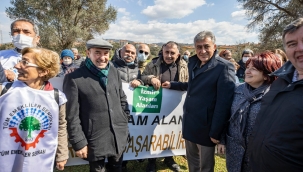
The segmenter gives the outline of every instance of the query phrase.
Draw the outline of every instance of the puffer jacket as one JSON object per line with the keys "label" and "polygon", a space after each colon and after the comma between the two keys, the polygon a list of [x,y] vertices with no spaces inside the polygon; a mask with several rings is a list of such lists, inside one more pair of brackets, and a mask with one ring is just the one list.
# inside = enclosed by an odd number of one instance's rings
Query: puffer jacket
{"label": "puffer jacket", "polygon": [[119,72],[122,82],[127,83],[128,83],[136,79],[140,81],[141,77],[141,73],[138,67],[137,59],[136,58],[133,65],[127,65],[125,61],[120,57],[120,50],[122,49],[117,49],[115,52],[114,56],[112,57],[111,61],[113,65]]}

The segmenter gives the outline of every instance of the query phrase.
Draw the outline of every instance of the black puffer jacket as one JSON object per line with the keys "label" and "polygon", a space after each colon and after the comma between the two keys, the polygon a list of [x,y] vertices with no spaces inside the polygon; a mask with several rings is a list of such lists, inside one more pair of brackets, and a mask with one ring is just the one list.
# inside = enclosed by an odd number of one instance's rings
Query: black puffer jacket
{"label": "black puffer jacket", "polygon": [[117,70],[119,71],[122,82],[127,83],[128,83],[136,79],[139,80],[141,79],[141,73],[138,67],[138,63],[136,58],[133,65],[127,65],[125,61],[120,57],[120,50],[122,49],[117,49],[115,52],[115,53],[111,60],[113,65],[114,65]]}

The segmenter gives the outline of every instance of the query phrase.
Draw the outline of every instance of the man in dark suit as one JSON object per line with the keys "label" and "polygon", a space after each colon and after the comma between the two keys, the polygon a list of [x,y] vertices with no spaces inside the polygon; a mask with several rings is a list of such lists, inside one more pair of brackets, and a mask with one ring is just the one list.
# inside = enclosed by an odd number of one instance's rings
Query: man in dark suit
{"label": "man in dark suit", "polygon": [[64,80],[63,87],[64,92],[68,100],[66,107],[67,128],[70,142],[78,157],[82,158],[89,161],[90,169],[91,172],[105,172],[104,160],[108,157],[108,171],[113,172],[121,172],[122,168],[123,152],[126,146],[128,137],[128,122],[129,110],[126,96],[122,88],[122,84],[119,73],[109,62],[109,53],[112,45],[101,39],[92,39],[87,42],[87,57],[83,66],[71,73],[66,75]]}
{"label": "man in dark suit", "polygon": [[202,31],[195,36],[194,43],[196,54],[189,59],[188,69],[189,73],[189,79],[188,83],[187,96],[184,103],[183,128],[183,138],[185,139],[186,147],[186,153],[190,172],[213,172],[215,162],[214,157],[215,149],[215,145],[219,143],[219,139],[224,132],[224,129],[230,116],[230,111],[235,85],[235,72],[233,64],[217,56],[215,37],[211,31]]}

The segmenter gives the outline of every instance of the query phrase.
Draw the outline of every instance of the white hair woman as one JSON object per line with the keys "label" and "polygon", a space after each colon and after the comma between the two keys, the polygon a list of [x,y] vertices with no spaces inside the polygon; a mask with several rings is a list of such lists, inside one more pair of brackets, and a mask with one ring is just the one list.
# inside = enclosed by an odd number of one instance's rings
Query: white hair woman
{"label": "white hair woman", "polygon": [[37,171],[53,171],[54,162],[56,158],[56,165],[59,170],[63,170],[68,158],[68,153],[67,136],[65,114],[65,104],[67,100],[64,94],[60,91],[54,88],[48,80],[56,75],[59,71],[59,55],[52,51],[41,48],[24,48],[22,51],[22,59],[14,66],[18,71],[18,80],[12,83],[3,83],[0,87],[1,96],[0,97],[0,123],[1,127],[0,138],[0,150],[8,150],[0,158],[0,163],[1,171],[20,171],[25,172],[34,170]]}

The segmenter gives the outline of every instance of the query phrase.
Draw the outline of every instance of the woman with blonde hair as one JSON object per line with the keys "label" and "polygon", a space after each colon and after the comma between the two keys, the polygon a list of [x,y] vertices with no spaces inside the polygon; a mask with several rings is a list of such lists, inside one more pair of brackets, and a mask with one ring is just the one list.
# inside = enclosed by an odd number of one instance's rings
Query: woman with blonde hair
{"label": "woman with blonde hair", "polygon": [[22,59],[14,66],[18,71],[18,80],[11,83],[5,82],[0,85],[0,125],[1,129],[0,136],[0,150],[9,150],[6,154],[0,157],[0,163],[1,171],[25,172],[34,170],[37,171],[53,171],[54,162],[56,158],[56,165],[59,170],[63,170],[68,158],[68,149],[65,114],[65,104],[67,100],[64,94],[57,89],[53,88],[52,84],[48,80],[56,75],[59,71],[59,55],[52,51],[41,48],[24,48],[22,51]]}

